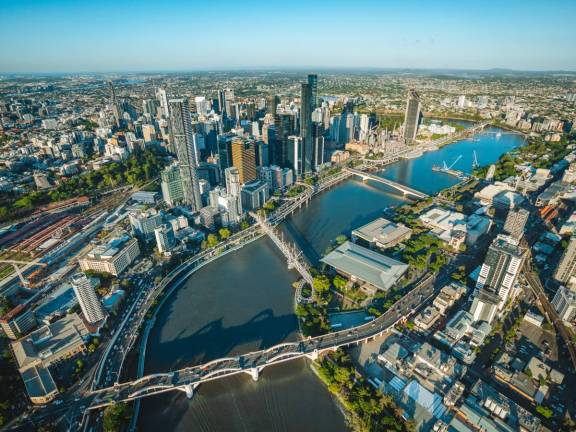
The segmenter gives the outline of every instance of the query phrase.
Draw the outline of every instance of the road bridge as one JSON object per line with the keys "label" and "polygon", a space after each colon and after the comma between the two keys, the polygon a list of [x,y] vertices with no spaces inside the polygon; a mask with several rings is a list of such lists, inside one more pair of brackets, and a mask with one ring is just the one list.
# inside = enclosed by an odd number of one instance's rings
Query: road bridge
{"label": "road bridge", "polygon": [[343,170],[345,170],[365,180],[370,180],[378,182],[386,185],[403,193],[403,195],[408,195],[418,199],[428,198],[428,195],[412,188],[393,181],[367,172],[347,167]]}
{"label": "road bridge", "polygon": [[136,380],[89,392],[77,402],[86,409],[91,410],[98,409],[120,401],[130,401],[149,396],[177,390],[185,393],[190,399],[200,384],[242,373],[248,374],[255,382],[264,368],[300,358],[316,359],[322,354],[342,347],[366,342],[384,334],[397,323],[416,311],[434,295],[434,275],[428,274],[407,294],[381,316],[368,323],[352,328],[294,342],[281,343],[272,347],[237,356],[217,359],[201,365],[187,367],[173,372],[152,374]]}

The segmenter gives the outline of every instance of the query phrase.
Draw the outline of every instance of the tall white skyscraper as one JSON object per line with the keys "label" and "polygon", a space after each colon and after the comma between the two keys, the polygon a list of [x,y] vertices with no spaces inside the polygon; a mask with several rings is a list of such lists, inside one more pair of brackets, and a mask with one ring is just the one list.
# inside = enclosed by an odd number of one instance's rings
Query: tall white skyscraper
{"label": "tall white skyscraper", "polygon": [[162,115],[166,118],[170,117],[169,116],[169,108],[166,90],[162,88],[158,88],[157,93],[156,91],[156,96],[160,104],[161,110]]}
{"label": "tall white skyscraper", "polygon": [[89,323],[93,324],[103,320],[105,317],[105,313],[101,303],[89,278],[82,273],[77,273],[72,278],[72,286],[85,319]]}
{"label": "tall white skyscraper", "polygon": [[171,136],[172,143],[177,155],[181,176],[184,198],[184,203],[190,205],[193,211],[198,211],[202,208],[202,204],[197,169],[197,153],[187,99],[175,99],[169,101],[170,112]]}

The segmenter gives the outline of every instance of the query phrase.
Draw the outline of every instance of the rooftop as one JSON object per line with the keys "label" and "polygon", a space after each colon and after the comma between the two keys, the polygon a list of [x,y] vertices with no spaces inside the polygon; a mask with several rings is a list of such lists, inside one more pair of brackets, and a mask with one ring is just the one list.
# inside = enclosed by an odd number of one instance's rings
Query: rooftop
{"label": "rooftop", "polygon": [[393,286],[398,280],[408,270],[408,265],[396,260],[363,247],[348,241],[341,245],[335,250],[323,258],[321,261],[343,272],[383,290],[387,290]]}
{"label": "rooftop", "polygon": [[44,326],[26,336],[12,343],[12,347],[20,370],[22,371],[32,366],[36,366],[46,362],[45,366],[49,365],[53,357],[58,357],[61,352],[71,350],[83,343],[83,339],[88,335],[88,330],[78,314],[71,314],[49,325]]}
{"label": "rooftop", "polygon": [[411,233],[411,230],[402,224],[397,224],[386,219],[382,218],[379,218],[363,226],[356,229],[352,232],[352,235],[362,238],[370,242],[377,242],[383,245],[394,243],[403,238]]}

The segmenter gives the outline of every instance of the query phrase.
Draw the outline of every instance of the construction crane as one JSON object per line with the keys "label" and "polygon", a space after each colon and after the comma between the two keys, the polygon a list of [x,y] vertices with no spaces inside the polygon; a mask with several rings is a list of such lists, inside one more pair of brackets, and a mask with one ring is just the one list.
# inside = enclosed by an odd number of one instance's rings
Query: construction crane
{"label": "construction crane", "polygon": [[462,158],[462,155],[459,155],[453,163],[449,166],[447,166],[446,161],[443,161],[443,169],[444,171],[448,171],[452,169],[457,162]]}
{"label": "construction crane", "polygon": [[472,168],[473,170],[479,167],[479,165],[476,152],[477,151],[473,150],[473,157]]}

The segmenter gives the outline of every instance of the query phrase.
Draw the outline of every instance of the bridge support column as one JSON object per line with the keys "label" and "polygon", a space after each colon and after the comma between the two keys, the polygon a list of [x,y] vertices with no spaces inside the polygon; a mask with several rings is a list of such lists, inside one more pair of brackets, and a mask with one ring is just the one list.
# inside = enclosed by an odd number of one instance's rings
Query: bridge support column
{"label": "bridge support column", "polygon": [[317,349],[313,350],[308,356],[310,359],[314,361],[318,359],[319,355],[319,353]]}
{"label": "bridge support column", "polygon": [[198,386],[198,384],[188,384],[184,386],[184,390],[188,399],[192,399],[194,395],[195,391]]}
{"label": "bridge support column", "polygon": [[256,367],[249,369],[249,372],[254,382],[258,381],[259,377],[259,371],[257,367]]}

